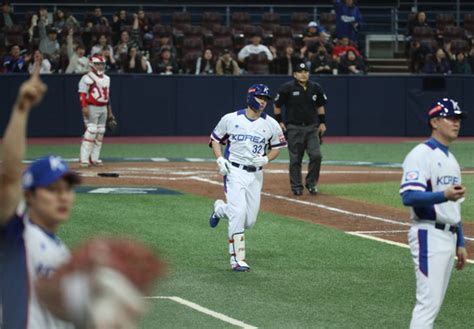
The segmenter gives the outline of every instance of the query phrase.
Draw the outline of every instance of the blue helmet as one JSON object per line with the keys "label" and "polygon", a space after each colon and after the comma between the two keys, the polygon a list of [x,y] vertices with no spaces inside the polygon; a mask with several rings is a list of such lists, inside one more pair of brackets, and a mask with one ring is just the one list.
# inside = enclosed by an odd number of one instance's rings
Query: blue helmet
{"label": "blue helmet", "polygon": [[459,106],[457,102],[452,99],[446,98],[435,101],[429,109],[428,114],[429,119],[440,117],[444,117],[446,118],[451,117],[457,117],[463,119],[467,117],[467,113],[462,111]]}
{"label": "blue helmet", "polygon": [[267,100],[271,100],[270,92],[269,87],[263,84],[254,84],[248,89],[247,98],[247,105],[251,108],[256,110],[260,110],[260,105],[255,98],[257,96],[266,98]]}

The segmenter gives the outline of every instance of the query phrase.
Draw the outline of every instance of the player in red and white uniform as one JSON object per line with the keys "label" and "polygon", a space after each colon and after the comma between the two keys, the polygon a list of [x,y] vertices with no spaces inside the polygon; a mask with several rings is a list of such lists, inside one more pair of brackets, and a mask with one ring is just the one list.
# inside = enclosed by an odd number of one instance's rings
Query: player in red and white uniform
{"label": "player in red and white uniform", "polygon": [[80,165],[86,167],[90,165],[102,165],[102,161],[99,158],[103,140],[106,129],[106,122],[108,117],[113,117],[112,109],[109,103],[109,99],[110,77],[104,73],[105,65],[105,59],[99,55],[93,55],[89,61],[90,71],[82,77],[79,83],[79,92],[82,109],[82,113],[86,128],[80,150]]}

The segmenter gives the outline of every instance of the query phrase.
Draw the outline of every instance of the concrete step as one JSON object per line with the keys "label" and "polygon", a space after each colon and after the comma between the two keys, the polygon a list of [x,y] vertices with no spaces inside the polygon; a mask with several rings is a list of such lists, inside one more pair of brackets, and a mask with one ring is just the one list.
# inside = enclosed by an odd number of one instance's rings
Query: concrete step
{"label": "concrete step", "polygon": [[370,72],[389,73],[407,73],[409,72],[408,67],[408,65],[370,65]]}

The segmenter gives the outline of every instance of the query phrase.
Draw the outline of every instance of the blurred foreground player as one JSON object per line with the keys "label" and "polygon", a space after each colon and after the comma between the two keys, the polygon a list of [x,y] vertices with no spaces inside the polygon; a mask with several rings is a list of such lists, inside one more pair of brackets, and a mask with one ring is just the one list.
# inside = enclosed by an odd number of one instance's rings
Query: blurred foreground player
{"label": "blurred foreground player", "polygon": [[26,328],[30,329],[103,328],[133,328],[137,317],[144,309],[142,295],[162,270],[161,264],[148,249],[134,242],[122,239],[103,239],[91,241],[74,251],[71,258],[69,250],[56,235],[58,227],[69,218],[75,196],[73,186],[79,182],[79,176],[70,170],[65,162],[58,157],[48,156],[33,162],[21,176],[21,164],[26,148],[26,129],[30,108],[40,103],[48,87],[39,78],[39,62],[37,62],[31,77],[20,88],[3,141],[3,152],[0,170],[0,328],[7,329]]}

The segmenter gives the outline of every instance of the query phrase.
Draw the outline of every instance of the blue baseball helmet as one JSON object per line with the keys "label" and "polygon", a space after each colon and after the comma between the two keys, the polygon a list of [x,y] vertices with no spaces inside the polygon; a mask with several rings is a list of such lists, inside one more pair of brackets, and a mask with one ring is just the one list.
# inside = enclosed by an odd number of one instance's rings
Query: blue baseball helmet
{"label": "blue baseball helmet", "polygon": [[23,174],[22,180],[23,190],[30,190],[39,187],[46,187],[52,184],[63,177],[69,184],[74,185],[80,183],[80,176],[71,170],[70,169],[66,162],[59,157],[55,156],[47,156],[34,161]]}
{"label": "blue baseball helmet", "polygon": [[467,117],[467,113],[462,111],[456,101],[452,99],[446,98],[435,101],[429,109],[428,114],[429,119],[439,117],[443,117],[447,118],[452,117],[457,117],[461,119],[465,119]]}
{"label": "blue baseball helmet", "polygon": [[270,92],[269,87],[263,84],[254,84],[248,89],[247,98],[247,105],[252,108],[257,110],[260,109],[260,105],[255,98],[256,97],[263,97],[267,99],[268,101],[272,99],[271,95],[270,97]]}

